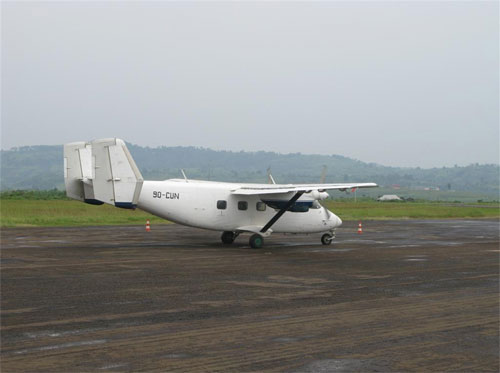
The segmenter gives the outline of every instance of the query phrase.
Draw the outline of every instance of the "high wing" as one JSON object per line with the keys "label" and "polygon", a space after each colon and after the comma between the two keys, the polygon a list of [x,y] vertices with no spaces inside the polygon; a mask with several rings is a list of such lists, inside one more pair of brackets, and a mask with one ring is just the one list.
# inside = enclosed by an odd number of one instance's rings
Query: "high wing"
{"label": "high wing", "polygon": [[[278,199],[285,198],[284,203],[269,205],[279,210],[268,223],[258,230],[261,235],[267,235],[271,233],[270,229],[276,221],[298,201],[305,193],[310,194],[307,198],[319,199],[323,199],[322,194],[326,194],[325,190],[344,190],[356,188],[362,188],[377,187],[376,183],[354,183],[332,184],[326,184],[321,183],[317,184],[274,184],[268,185],[264,184],[250,185],[241,185],[230,191],[234,195],[260,195],[261,197],[266,197],[270,195],[277,195]],[[243,227],[239,230],[246,231],[252,231],[247,227]]]}
{"label": "high wing", "polygon": [[276,184],[270,185],[242,186],[232,190],[231,193],[235,195],[245,195],[278,194],[283,194],[293,192],[300,192],[307,193],[316,190],[320,192],[328,190],[339,190],[344,191],[348,189],[377,187],[378,185],[374,183],[349,183],[323,184],[320,183],[316,184]]}

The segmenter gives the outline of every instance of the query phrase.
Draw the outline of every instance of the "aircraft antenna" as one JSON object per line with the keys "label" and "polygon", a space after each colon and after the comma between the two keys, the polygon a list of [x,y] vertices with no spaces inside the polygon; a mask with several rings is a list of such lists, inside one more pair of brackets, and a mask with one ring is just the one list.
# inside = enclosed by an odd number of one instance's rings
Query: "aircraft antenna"
{"label": "aircraft antenna", "polygon": [[181,172],[187,184],[188,180],[187,177],[183,169],[181,169]]}

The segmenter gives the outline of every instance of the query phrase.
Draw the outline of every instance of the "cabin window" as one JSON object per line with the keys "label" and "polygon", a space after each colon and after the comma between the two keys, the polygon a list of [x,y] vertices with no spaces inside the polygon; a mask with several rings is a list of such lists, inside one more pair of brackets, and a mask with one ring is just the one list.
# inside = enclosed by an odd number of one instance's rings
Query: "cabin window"
{"label": "cabin window", "polygon": [[256,210],[259,211],[265,211],[266,209],[266,204],[264,202],[260,201],[256,203]]}
{"label": "cabin window", "polygon": [[245,201],[239,201],[238,204],[238,210],[247,210],[248,208],[248,203]]}
{"label": "cabin window", "polygon": [[227,208],[227,201],[225,200],[218,200],[217,203],[217,209],[224,210]]}

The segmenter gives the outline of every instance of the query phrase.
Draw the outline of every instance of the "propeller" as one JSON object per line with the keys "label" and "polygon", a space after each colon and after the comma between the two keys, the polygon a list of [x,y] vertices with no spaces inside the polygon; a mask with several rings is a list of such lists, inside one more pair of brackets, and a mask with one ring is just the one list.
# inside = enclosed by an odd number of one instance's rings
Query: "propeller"
{"label": "propeller", "polygon": [[270,184],[276,184],[276,183],[271,173],[271,166],[269,166],[267,170],[268,182]]}
{"label": "propeller", "polygon": [[[308,194],[311,198],[315,200],[314,203],[316,203],[320,205],[323,209],[325,215],[324,219],[327,220],[330,218],[330,213],[326,207],[319,201],[322,201],[327,199],[331,196],[325,190],[317,189],[315,190],[311,190]],[[322,173],[321,174],[320,181],[321,183],[325,183],[326,177],[327,165],[323,165]]]}
{"label": "propeller", "polygon": [[325,183],[327,170],[327,166],[325,165],[323,165],[320,181],[320,183]]}
{"label": "propeller", "polygon": [[315,202],[317,203],[323,208],[325,215],[324,219],[327,220],[330,218],[330,213],[328,210],[320,201],[323,201],[329,198],[330,196],[327,192],[318,190],[314,190],[310,192],[311,197],[315,199],[316,200]]}

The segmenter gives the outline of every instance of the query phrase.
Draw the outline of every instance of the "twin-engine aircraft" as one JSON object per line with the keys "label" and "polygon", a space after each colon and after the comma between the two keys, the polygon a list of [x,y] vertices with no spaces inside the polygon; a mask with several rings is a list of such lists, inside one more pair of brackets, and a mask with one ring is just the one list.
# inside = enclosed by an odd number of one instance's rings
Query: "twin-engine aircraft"
{"label": "twin-engine aircraft", "polygon": [[95,140],[91,142],[75,142],[64,145],[64,175],[67,196],[90,204],[100,205],[106,203],[120,208],[133,209],[138,208],[160,217],[184,225],[223,232],[221,237],[222,243],[231,244],[240,233],[250,233],[249,245],[253,248],[263,247],[264,239],[274,233],[295,233],[299,234],[322,233],[321,242],[325,245],[330,244],[335,236],[335,229],[342,224],[341,219],[318,202],[329,197],[327,190],[344,190],[354,188],[376,187],[376,183],[312,184],[266,184],[234,183],[194,180],[188,180],[184,174],[184,179],[171,179],[163,181],[144,181],[142,176],[123,140],[115,138]]}

